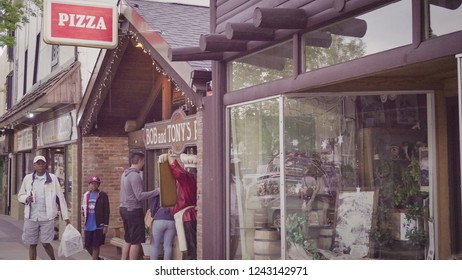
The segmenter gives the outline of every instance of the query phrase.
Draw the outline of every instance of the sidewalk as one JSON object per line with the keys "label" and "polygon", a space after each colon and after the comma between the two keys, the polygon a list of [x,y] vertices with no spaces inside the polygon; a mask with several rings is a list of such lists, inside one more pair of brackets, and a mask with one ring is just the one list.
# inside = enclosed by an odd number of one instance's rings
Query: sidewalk
{"label": "sidewalk", "polygon": [[[6,215],[0,215],[0,260],[29,260],[28,251],[28,246],[24,245],[21,240],[22,232],[23,220],[18,220]],[[59,240],[54,240],[52,243],[55,253],[56,260],[91,260],[90,254],[84,250],[67,258],[58,256]],[[100,255],[103,259],[114,260],[120,259],[120,255],[117,254],[116,247],[110,244],[109,245],[109,240],[106,240],[106,244],[101,247]],[[49,260],[49,258],[42,246],[39,244],[37,247],[37,260]]]}

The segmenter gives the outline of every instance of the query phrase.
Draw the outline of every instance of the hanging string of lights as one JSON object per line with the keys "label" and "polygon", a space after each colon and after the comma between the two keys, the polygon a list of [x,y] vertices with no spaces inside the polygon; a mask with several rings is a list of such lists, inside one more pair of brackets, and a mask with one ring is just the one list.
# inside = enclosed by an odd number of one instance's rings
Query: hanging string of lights
{"label": "hanging string of lights", "polygon": [[[119,56],[122,55],[125,50],[126,46],[131,39],[134,42],[136,47],[142,48],[143,52],[147,54],[151,57],[152,61],[152,65],[156,71],[164,76],[167,76],[168,81],[172,83],[175,91],[180,92],[183,97],[185,94],[180,88],[171,76],[161,67],[159,65],[155,60],[149,48],[145,48],[139,37],[137,33],[129,30],[127,36],[119,37],[118,47],[111,52],[108,62],[105,67],[104,71],[100,71],[101,79],[100,77],[101,82],[96,92],[95,98],[93,100],[90,106],[90,111],[88,120],[83,128],[83,133],[86,134],[90,131],[92,127],[93,119],[95,119],[95,128],[97,128],[97,122],[96,124],[97,115],[97,111],[99,107],[102,97],[104,91],[106,87],[111,87],[110,82],[114,63],[118,60]],[[187,96],[185,96],[185,104],[195,107],[194,102]]]}

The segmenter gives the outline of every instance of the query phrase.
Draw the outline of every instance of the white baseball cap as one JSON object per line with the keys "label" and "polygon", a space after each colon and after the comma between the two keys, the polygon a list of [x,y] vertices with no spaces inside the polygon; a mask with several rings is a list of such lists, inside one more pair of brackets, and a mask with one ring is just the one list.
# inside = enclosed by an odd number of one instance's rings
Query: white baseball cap
{"label": "white baseball cap", "polygon": [[44,161],[46,164],[46,160],[44,156],[40,155],[36,156],[35,155],[33,162],[34,163],[35,163],[40,160]]}

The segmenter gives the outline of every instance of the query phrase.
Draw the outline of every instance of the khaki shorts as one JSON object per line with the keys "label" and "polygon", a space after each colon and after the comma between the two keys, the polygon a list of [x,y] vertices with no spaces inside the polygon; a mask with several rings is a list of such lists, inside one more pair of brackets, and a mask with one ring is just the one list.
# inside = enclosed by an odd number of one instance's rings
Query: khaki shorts
{"label": "khaki shorts", "polygon": [[24,222],[22,240],[26,245],[35,245],[39,243],[39,239],[41,243],[50,243],[53,241],[55,234],[55,230],[54,228],[55,224],[54,220],[44,221],[32,221],[28,219],[25,219]]}

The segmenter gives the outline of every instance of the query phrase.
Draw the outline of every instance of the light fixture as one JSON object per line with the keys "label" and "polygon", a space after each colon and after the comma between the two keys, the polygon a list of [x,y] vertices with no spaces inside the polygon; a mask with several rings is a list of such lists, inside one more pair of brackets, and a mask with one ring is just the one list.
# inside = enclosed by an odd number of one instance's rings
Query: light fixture
{"label": "light fixture", "polygon": [[142,43],[138,42],[135,47],[138,48],[143,48],[143,47]]}
{"label": "light fixture", "polygon": [[30,112],[26,112],[26,117],[29,118],[29,119],[34,117],[34,113]]}

